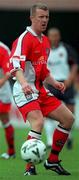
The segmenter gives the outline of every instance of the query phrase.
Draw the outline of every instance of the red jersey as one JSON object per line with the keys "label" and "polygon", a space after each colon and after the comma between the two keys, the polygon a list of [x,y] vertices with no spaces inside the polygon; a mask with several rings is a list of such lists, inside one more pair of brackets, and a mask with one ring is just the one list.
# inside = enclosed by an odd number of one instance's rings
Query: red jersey
{"label": "red jersey", "polygon": [[9,49],[4,43],[0,42],[0,69],[2,69],[4,74],[7,72],[9,72],[9,60],[10,50]]}
{"label": "red jersey", "polygon": [[[9,49],[4,43],[0,42],[0,78],[3,78],[4,77],[4,73],[5,75],[8,71],[9,73],[9,64],[10,50]],[[10,103],[11,101],[11,93],[10,86],[8,81],[6,81],[4,85],[1,87],[0,88],[0,102],[2,102],[6,104]]]}
{"label": "red jersey", "polygon": [[[32,87],[34,91],[34,93],[33,95],[36,100],[39,95],[39,93],[43,95],[47,93],[48,91],[44,88],[43,83],[43,82],[48,74],[49,74],[49,70],[47,68],[47,60],[49,55],[50,49],[50,45],[48,39],[45,35],[42,34],[41,41],[35,32],[30,28],[32,27],[27,27],[26,31],[22,34],[21,35],[13,44],[10,61],[10,68],[12,73],[16,71],[19,67],[20,68],[24,71],[24,75],[27,81]],[[25,96],[22,91],[21,86],[17,80],[15,84],[14,83],[14,87],[13,91],[16,103],[19,106],[21,106],[26,103]],[[24,98],[24,102],[23,104],[23,100]],[[20,96],[19,94],[20,92]],[[29,97],[28,99],[30,99]]]}

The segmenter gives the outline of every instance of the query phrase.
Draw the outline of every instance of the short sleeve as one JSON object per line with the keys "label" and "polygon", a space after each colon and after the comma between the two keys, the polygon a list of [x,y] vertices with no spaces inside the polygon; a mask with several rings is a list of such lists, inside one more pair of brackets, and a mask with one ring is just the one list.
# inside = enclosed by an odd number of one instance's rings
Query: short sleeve
{"label": "short sleeve", "polygon": [[25,62],[28,58],[29,60],[29,57],[31,49],[31,43],[28,36],[28,33],[24,33],[26,34],[23,34],[13,43],[11,52],[10,61],[10,72],[13,74],[18,70],[16,69],[20,69],[24,71],[25,69]]}

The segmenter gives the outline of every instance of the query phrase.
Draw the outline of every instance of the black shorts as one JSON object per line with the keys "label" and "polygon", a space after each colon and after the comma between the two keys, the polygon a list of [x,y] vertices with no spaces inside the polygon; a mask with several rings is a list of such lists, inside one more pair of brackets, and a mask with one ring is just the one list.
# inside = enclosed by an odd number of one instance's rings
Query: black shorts
{"label": "black shorts", "polygon": [[64,93],[65,94],[61,93],[62,92],[56,89],[50,85],[47,85],[47,89],[56,97],[61,100],[66,104],[70,105],[74,105],[75,103],[75,96],[76,92],[73,86],[73,85],[66,89]]}

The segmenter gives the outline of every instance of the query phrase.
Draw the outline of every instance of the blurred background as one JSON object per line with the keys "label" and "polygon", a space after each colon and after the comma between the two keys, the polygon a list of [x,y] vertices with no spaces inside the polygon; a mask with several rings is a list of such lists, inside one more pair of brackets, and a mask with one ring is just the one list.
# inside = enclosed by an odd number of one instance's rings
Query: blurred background
{"label": "blurred background", "polygon": [[[79,1],[77,0],[42,0],[41,2],[43,2],[47,4],[50,10],[50,20],[48,25],[48,29],[53,26],[54,27],[58,27],[56,28],[60,29],[62,36],[62,40],[70,45],[76,50],[78,56],[79,52]],[[40,1],[32,0],[0,0],[0,41],[4,42],[11,50],[12,43],[26,28],[27,25],[30,25],[29,14],[29,10],[30,6],[36,2],[38,2]],[[75,126],[78,127],[79,127],[79,109],[78,111],[79,103],[79,84],[78,77],[77,75],[76,85],[77,91],[76,96],[75,113],[76,119]]]}
{"label": "blurred background", "polygon": [[[35,0],[31,1],[33,0],[0,0],[0,39],[4,42],[10,47],[11,47],[12,41],[23,32],[28,24],[30,24],[29,19],[29,9],[31,5],[35,2],[39,2]],[[79,33],[79,1],[77,0],[42,0],[41,2],[43,2],[47,4],[50,9],[50,19],[48,27],[55,26],[59,28],[61,32],[63,40],[73,45],[77,50],[79,49],[78,45]]]}

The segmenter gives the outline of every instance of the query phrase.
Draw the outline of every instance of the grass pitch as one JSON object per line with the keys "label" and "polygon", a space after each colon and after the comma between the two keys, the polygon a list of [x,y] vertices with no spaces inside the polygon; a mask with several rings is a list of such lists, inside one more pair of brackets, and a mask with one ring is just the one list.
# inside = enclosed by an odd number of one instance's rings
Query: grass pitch
{"label": "grass pitch", "polygon": [[[26,139],[26,138],[28,131],[27,129],[15,129],[15,141],[16,153],[16,157],[15,159],[3,160],[5,159],[0,159],[0,180],[23,180],[28,179],[49,180],[66,180],[64,179],[71,180],[75,180],[79,179],[79,132],[78,130],[74,130],[73,133],[74,141],[74,145],[73,150],[68,150],[67,151],[66,146],[60,156],[60,160],[61,158],[63,160],[62,165],[63,163],[64,167],[70,171],[72,175],[70,176],[59,176],[55,173],[48,170],[46,171],[43,166],[43,164],[37,165],[37,169],[38,175],[36,176],[25,176],[25,178],[23,174],[24,170],[25,162],[21,159],[20,154],[20,150],[21,146]],[[0,154],[4,152],[6,152],[6,144],[4,136],[4,132],[3,129],[0,129]],[[44,143],[46,141],[44,132],[43,134],[43,139]]]}

